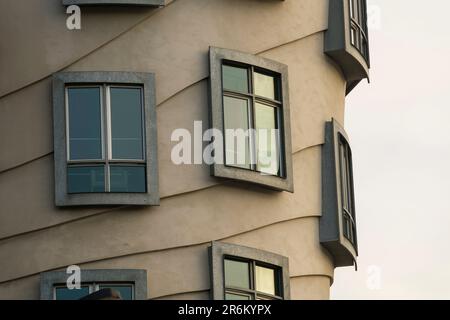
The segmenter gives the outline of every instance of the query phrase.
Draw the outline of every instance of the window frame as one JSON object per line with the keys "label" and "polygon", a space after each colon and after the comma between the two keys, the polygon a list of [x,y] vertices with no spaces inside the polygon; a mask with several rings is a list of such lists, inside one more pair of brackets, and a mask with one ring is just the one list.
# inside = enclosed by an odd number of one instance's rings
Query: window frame
{"label": "window frame", "polygon": [[[147,294],[147,271],[142,269],[87,269],[85,270],[81,269],[81,286],[89,286],[89,294],[90,294],[98,290],[100,285],[122,286],[132,286],[133,290],[132,291],[133,300],[144,300],[148,299]],[[40,278],[40,300],[56,300],[56,288],[64,288],[68,278],[72,275],[63,271],[52,271],[41,273]]]}
{"label": "window frame", "polygon": [[[106,205],[159,205],[158,169],[156,116],[155,85],[154,74],[150,73],[122,72],[61,72],[53,75],[53,102],[54,136],[55,184],[55,206]],[[105,149],[110,141],[106,142],[106,139],[112,139],[110,132],[106,132],[110,126],[110,111],[104,104],[108,104],[110,89],[115,87],[137,88],[141,89],[142,108],[143,160],[138,160],[140,166],[145,166],[146,176],[146,192],[139,193],[119,192],[75,193],[68,193],[67,172],[70,164],[89,165],[96,165],[100,164],[106,168],[108,163],[131,166],[138,164],[132,159],[109,159],[109,152],[111,148]],[[69,127],[67,91],[73,87],[100,87],[101,109],[102,159],[84,160],[75,160],[69,159],[69,152],[70,144],[68,138]],[[105,175],[105,190],[109,190],[106,183],[110,178]]]}
{"label": "window frame", "polygon": [[[222,157],[216,154],[216,163],[211,164],[211,175],[217,177],[243,181],[258,184],[276,190],[293,192],[292,157],[290,115],[288,77],[288,69],[286,65],[269,59],[250,54],[232,50],[214,47],[209,47],[210,73],[209,85],[210,91],[210,127],[217,129],[222,132],[223,140],[218,142],[215,138],[213,144],[215,150],[222,150]],[[225,160],[225,135],[224,112],[224,96],[245,98],[249,101],[249,109],[253,109],[257,102],[268,102],[272,108],[276,106],[278,115],[276,121],[279,131],[278,143],[281,175],[262,174],[261,172],[227,165]],[[249,92],[245,94],[223,89],[222,66],[224,65],[243,67],[247,69]],[[278,101],[256,95],[254,91],[254,85],[252,80],[254,72],[265,74],[278,77]],[[254,149],[251,143],[250,150]],[[250,128],[254,128],[254,120],[253,124]]]}
{"label": "window frame", "polygon": [[[131,286],[132,290],[132,299],[130,300],[135,300],[135,286],[134,282],[83,282],[82,281],[81,286],[86,286],[90,289],[89,290],[88,296],[89,295],[100,290],[100,286],[104,286],[106,285],[118,287],[123,286]],[[58,288],[67,288],[66,285],[62,284],[54,284],[53,287],[53,299],[51,300],[57,300],[56,297],[56,292]]]}
{"label": "window frame", "polygon": [[[367,12],[367,0],[348,0],[349,15],[350,33],[349,37],[351,45],[358,50],[358,51],[363,57],[370,66],[369,46]],[[354,29],[357,34],[357,40],[355,44],[353,41],[352,32]],[[363,41],[365,41],[366,47],[363,47]],[[357,11],[357,15],[355,18],[355,9]]]}
{"label": "window frame", "polygon": [[[322,149],[322,215],[320,219],[320,241],[334,257],[335,267],[355,265],[358,254],[357,229],[354,195],[353,168],[353,163],[350,145],[348,137],[343,127],[334,119],[325,123],[325,142]],[[350,225],[353,237],[349,236],[345,230],[346,220],[345,204],[346,199],[350,201],[348,209],[351,218]],[[346,172],[342,169],[344,164],[341,148],[343,142],[347,149],[348,161],[345,162]],[[344,183],[346,185],[347,199],[345,195]]]}
{"label": "window frame", "polygon": [[[248,125],[249,129],[256,130],[256,105],[259,104],[273,108],[275,111],[275,117],[276,129],[279,130],[276,139],[279,156],[277,160],[280,165],[277,175],[273,175],[284,179],[286,175],[285,170],[284,147],[280,137],[283,131],[283,126],[282,122],[283,116],[283,103],[282,99],[272,99],[262,96],[256,94],[254,77],[255,73],[266,75],[274,78],[274,89],[276,97],[281,98],[281,75],[275,72],[256,67],[256,66],[222,59],[222,67],[227,66],[242,68],[246,68],[248,92],[241,92],[225,89],[222,82],[222,94],[224,99],[225,97],[239,99],[248,101],[247,107],[248,111]],[[258,169],[258,152],[256,143],[257,139],[254,130],[249,137],[250,164],[250,168],[246,168],[240,167],[240,169],[252,171],[261,174],[266,174]],[[224,165],[228,167],[238,168],[235,166],[227,164],[226,141],[226,137],[224,137]],[[224,103],[223,108],[226,108]]]}
{"label": "window frame", "polygon": [[248,263],[249,267],[250,287],[249,289],[244,288],[229,286],[226,285],[226,280],[224,274],[224,298],[227,294],[246,295],[255,298],[250,300],[260,300],[257,298],[262,298],[261,300],[283,300],[282,296],[261,292],[256,289],[256,267],[263,267],[274,270],[275,290],[282,294],[282,283],[281,276],[282,274],[281,267],[258,261],[246,258],[239,257],[227,255],[224,255],[223,260],[238,261]]}
{"label": "window frame", "polygon": [[[227,288],[239,294],[255,295],[255,297],[266,297],[275,300],[290,300],[290,288],[289,261],[287,257],[258,249],[248,247],[239,245],[221,242],[213,241],[208,249],[210,261],[211,291],[211,299],[216,300],[224,300]],[[277,284],[280,295],[278,296],[256,291],[256,285],[250,285],[250,289],[248,290],[242,288],[226,287],[225,282],[225,270],[224,263],[225,259],[247,262],[251,264],[274,269],[278,275]]]}
{"label": "window frame", "polygon": [[159,7],[165,5],[165,0],[62,0],[62,4],[65,6],[75,5],[82,6],[102,6],[100,5],[107,6],[117,5],[124,6],[140,6]]}

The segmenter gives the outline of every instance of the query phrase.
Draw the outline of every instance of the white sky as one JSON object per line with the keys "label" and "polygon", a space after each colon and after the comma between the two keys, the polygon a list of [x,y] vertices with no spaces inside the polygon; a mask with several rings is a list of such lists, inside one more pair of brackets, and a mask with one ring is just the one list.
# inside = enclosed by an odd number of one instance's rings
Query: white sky
{"label": "white sky", "polygon": [[[371,61],[371,84],[361,83],[347,98],[345,125],[353,151],[357,223],[359,243],[358,273],[351,268],[336,268],[332,299],[450,299],[450,79],[450,0],[369,0],[369,4],[378,6],[381,13],[381,24],[378,30],[370,29]],[[379,289],[376,284],[377,269],[380,273]],[[376,266],[371,272],[369,266]]]}

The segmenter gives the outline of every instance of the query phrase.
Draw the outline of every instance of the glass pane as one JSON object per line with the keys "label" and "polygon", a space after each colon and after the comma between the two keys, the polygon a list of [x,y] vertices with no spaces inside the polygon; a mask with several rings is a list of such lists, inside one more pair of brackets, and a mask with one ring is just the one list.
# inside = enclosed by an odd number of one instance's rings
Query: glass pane
{"label": "glass pane", "polygon": [[259,266],[256,266],[256,289],[257,291],[273,295],[276,295],[275,273],[274,269],[267,268]]}
{"label": "glass pane", "polygon": [[348,184],[347,161],[345,147],[342,142],[343,141],[340,141],[339,146],[340,159],[341,179],[342,179],[341,184],[341,188],[343,207],[345,210],[349,211],[349,201],[348,194],[349,196]]}
{"label": "glass pane", "polygon": [[275,90],[275,77],[266,75],[256,72],[254,74],[255,90],[255,94],[259,96],[266,97],[274,100],[276,99]]}
{"label": "glass pane", "polygon": [[110,88],[111,106],[111,128],[112,150],[112,159],[143,159],[143,141],[142,118],[142,100],[140,88]]}
{"label": "glass pane", "polygon": [[247,68],[243,68],[225,65],[222,66],[223,78],[223,89],[226,90],[242,92],[249,93],[248,86],[248,73]]}
{"label": "glass pane", "polygon": [[225,271],[225,286],[230,287],[228,286],[250,289],[249,270],[249,263],[245,262],[225,259],[224,263]]}
{"label": "glass pane", "polygon": [[279,160],[278,141],[277,143],[278,135],[276,128],[276,108],[258,103],[255,104],[255,122],[256,136],[257,156],[257,170],[267,174],[277,175],[279,171]]}
{"label": "glass pane", "polygon": [[111,165],[110,170],[110,191],[113,192],[138,193],[146,193],[146,170],[145,166],[129,166]]}
{"label": "glass pane", "polygon": [[105,192],[105,185],[104,166],[81,166],[79,167],[68,167],[67,172],[67,183],[68,193],[86,193]]}
{"label": "glass pane", "polygon": [[87,286],[82,286],[80,287],[82,288],[78,289],[69,290],[67,287],[55,288],[55,299],[58,300],[78,300],[83,297],[89,295],[89,287]]}
{"label": "glass pane", "polygon": [[[224,97],[224,123],[226,132],[225,133],[225,150],[226,164],[232,166],[240,167],[250,169],[250,145],[248,133],[249,124],[248,105],[248,100],[228,97]],[[244,131],[240,130],[232,132],[228,129],[243,129]]]}
{"label": "glass pane", "polygon": [[100,88],[96,88],[69,88],[68,91],[69,138],[70,160],[90,159],[102,159],[101,111]]}
{"label": "glass pane", "polygon": [[230,293],[226,293],[225,296],[225,300],[251,300],[249,295],[242,295]]}
{"label": "glass pane", "polygon": [[133,300],[133,286],[131,285],[108,285],[104,284],[106,285],[99,285],[99,289],[105,289],[107,288],[115,290],[119,292],[122,300]]}

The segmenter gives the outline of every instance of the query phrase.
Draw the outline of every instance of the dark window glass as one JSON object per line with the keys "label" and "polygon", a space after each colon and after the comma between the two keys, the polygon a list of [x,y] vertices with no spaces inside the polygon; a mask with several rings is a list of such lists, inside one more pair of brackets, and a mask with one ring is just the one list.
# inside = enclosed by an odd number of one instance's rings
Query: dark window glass
{"label": "dark window glass", "polygon": [[225,296],[225,300],[251,300],[251,297],[249,295],[237,294],[230,293],[226,293]]}
{"label": "dark window glass", "polygon": [[67,175],[68,193],[88,193],[105,192],[105,183],[104,166],[75,166],[73,167],[69,166],[67,170]]}
{"label": "dark window glass", "polygon": [[142,116],[142,97],[140,88],[116,88],[112,87],[110,90],[111,104],[111,126],[112,156],[113,159],[144,159],[143,152],[143,139]]}
{"label": "dark window glass", "polygon": [[227,286],[243,288],[250,288],[250,278],[249,280],[250,272],[249,263],[247,262],[238,261],[225,259],[225,285]]}
{"label": "dark window glass", "polygon": [[346,140],[341,136],[339,136],[339,162],[341,185],[342,216],[343,222],[343,233],[346,238],[356,246],[356,230],[355,215],[353,202],[353,189],[352,168],[352,164],[351,153],[350,148]]}
{"label": "dark window glass", "polygon": [[110,165],[110,191],[113,192],[136,193],[142,193],[146,192],[146,170],[144,166],[134,166],[114,165]]}
{"label": "dark window glass", "polygon": [[93,87],[91,88],[68,88],[68,95],[69,130],[69,146],[70,154],[69,158],[72,160],[89,159],[102,159],[101,108],[100,87]]}
{"label": "dark window glass", "polygon": [[222,71],[223,73],[223,86],[224,90],[234,91],[247,93],[249,92],[248,87],[248,73],[247,68],[235,67],[236,66],[223,65]]}
{"label": "dark window glass", "polygon": [[[235,130],[238,129],[242,129],[246,132],[236,131],[236,138],[232,139],[225,139],[225,157],[227,165],[251,169],[250,168],[250,144],[247,130],[249,129],[249,113],[248,109],[249,107],[247,99],[241,99],[225,96],[224,99],[224,124],[225,130],[229,129]],[[224,135],[228,134],[226,130]]]}
{"label": "dark window glass", "polygon": [[[146,175],[143,116],[143,104],[142,87],[117,87],[105,85],[101,87],[68,87],[68,111],[70,156],[68,159],[67,178],[68,193],[99,193],[103,192],[146,193]],[[102,129],[105,129],[105,138],[102,138]],[[101,94],[103,89],[106,93],[103,98]],[[103,107],[106,116],[101,116]],[[104,149],[106,156],[102,156]]]}
{"label": "dark window glass", "polygon": [[350,12],[350,41],[353,46],[362,54],[367,61],[369,60],[368,40],[367,17],[367,7],[366,0],[348,0]]}
{"label": "dark window glass", "polygon": [[133,300],[133,286],[129,285],[108,285],[104,284],[106,285],[101,285],[100,284],[99,289],[111,289],[115,290],[119,292],[122,300]]}
{"label": "dark window glass", "polygon": [[64,287],[59,288],[55,288],[55,299],[58,300],[78,300],[83,297],[89,295],[89,286],[83,286],[79,289],[77,289],[69,290],[68,288]]}

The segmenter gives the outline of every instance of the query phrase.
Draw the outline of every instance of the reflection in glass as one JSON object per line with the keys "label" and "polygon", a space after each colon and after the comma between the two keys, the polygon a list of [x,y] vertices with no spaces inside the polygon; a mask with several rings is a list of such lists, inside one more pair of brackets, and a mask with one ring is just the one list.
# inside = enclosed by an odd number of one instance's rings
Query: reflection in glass
{"label": "reflection in glass", "polygon": [[113,159],[143,159],[143,139],[142,116],[142,97],[140,88],[113,88],[110,89],[111,105],[111,126],[112,156]]}
{"label": "reflection in glass", "polygon": [[142,193],[146,192],[146,171],[145,166],[132,166],[114,165],[110,165],[110,191],[113,192],[136,193]]}
{"label": "reflection in glass", "polygon": [[58,300],[78,300],[88,295],[89,295],[89,287],[87,286],[81,286],[81,288],[79,289],[73,289],[71,290],[66,287],[59,287],[55,288],[55,299]]}
{"label": "reflection in glass", "polygon": [[100,92],[100,87],[83,88],[79,88],[68,88],[68,103],[69,125],[68,135],[69,137],[69,147],[70,153],[69,157],[71,160],[90,159],[102,159],[101,111]]}
{"label": "reflection in glass", "polygon": [[67,183],[68,193],[86,193],[105,192],[104,166],[69,166],[67,169]]}
{"label": "reflection in glass", "polygon": [[246,295],[242,295],[230,293],[226,293],[225,296],[225,300],[250,300],[250,296]]}
{"label": "reflection in glass", "polygon": [[100,285],[99,287],[100,291],[102,289],[111,289],[119,292],[122,300],[133,300],[133,286],[129,285]]}
{"label": "reflection in glass", "polygon": [[224,261],[225,275],[225,286],[237,287],[242,288],[250,288],[249,271],[249,263],[245,262],[225,259]]}
{"label": "reflection in glass", "polygon": [[276,295],[275,276],[275,270],[270,268],[260,267],[262,266],[256,266],[256,289],[257,291],[273,295]]}
{"label": "reflection in glass", "polygon": [[[250,145],[248,133],[249,124],[248,105],[248,100],[229,97],[225,95],[224,100],[224,114],[225,136],[225,157],[227,165],[250,169]],[[233,137],[227,129],[243,129],[245,132],[241,130],[235,132],[237,137]]]}
{"label": "reflection in glass", "polygon": [[227,65],[223,65],[222,69],[223,77],[223,89],[225,90],[241,92],[247,93],[249,92],[248,87],[248,75],[247,68],[241,68]]}
{"label": "reflection in glass", "polygon": [[257,170],[267,174],[277,175],[279,170],[279,154],[277,138],[278,135],[275,129],[277,128],[276,123],[276,108],[262,104],[256,102],[255,109],[255,118],[256,140],[256,146],[258,147],[257,156]]}
{"label": "reflection in glass", "polygon": [[274,100],[276,99],[275,90],[275,81],[274,77],[255,72],[254,74],[255,92],[256,95],[268,98]]}

